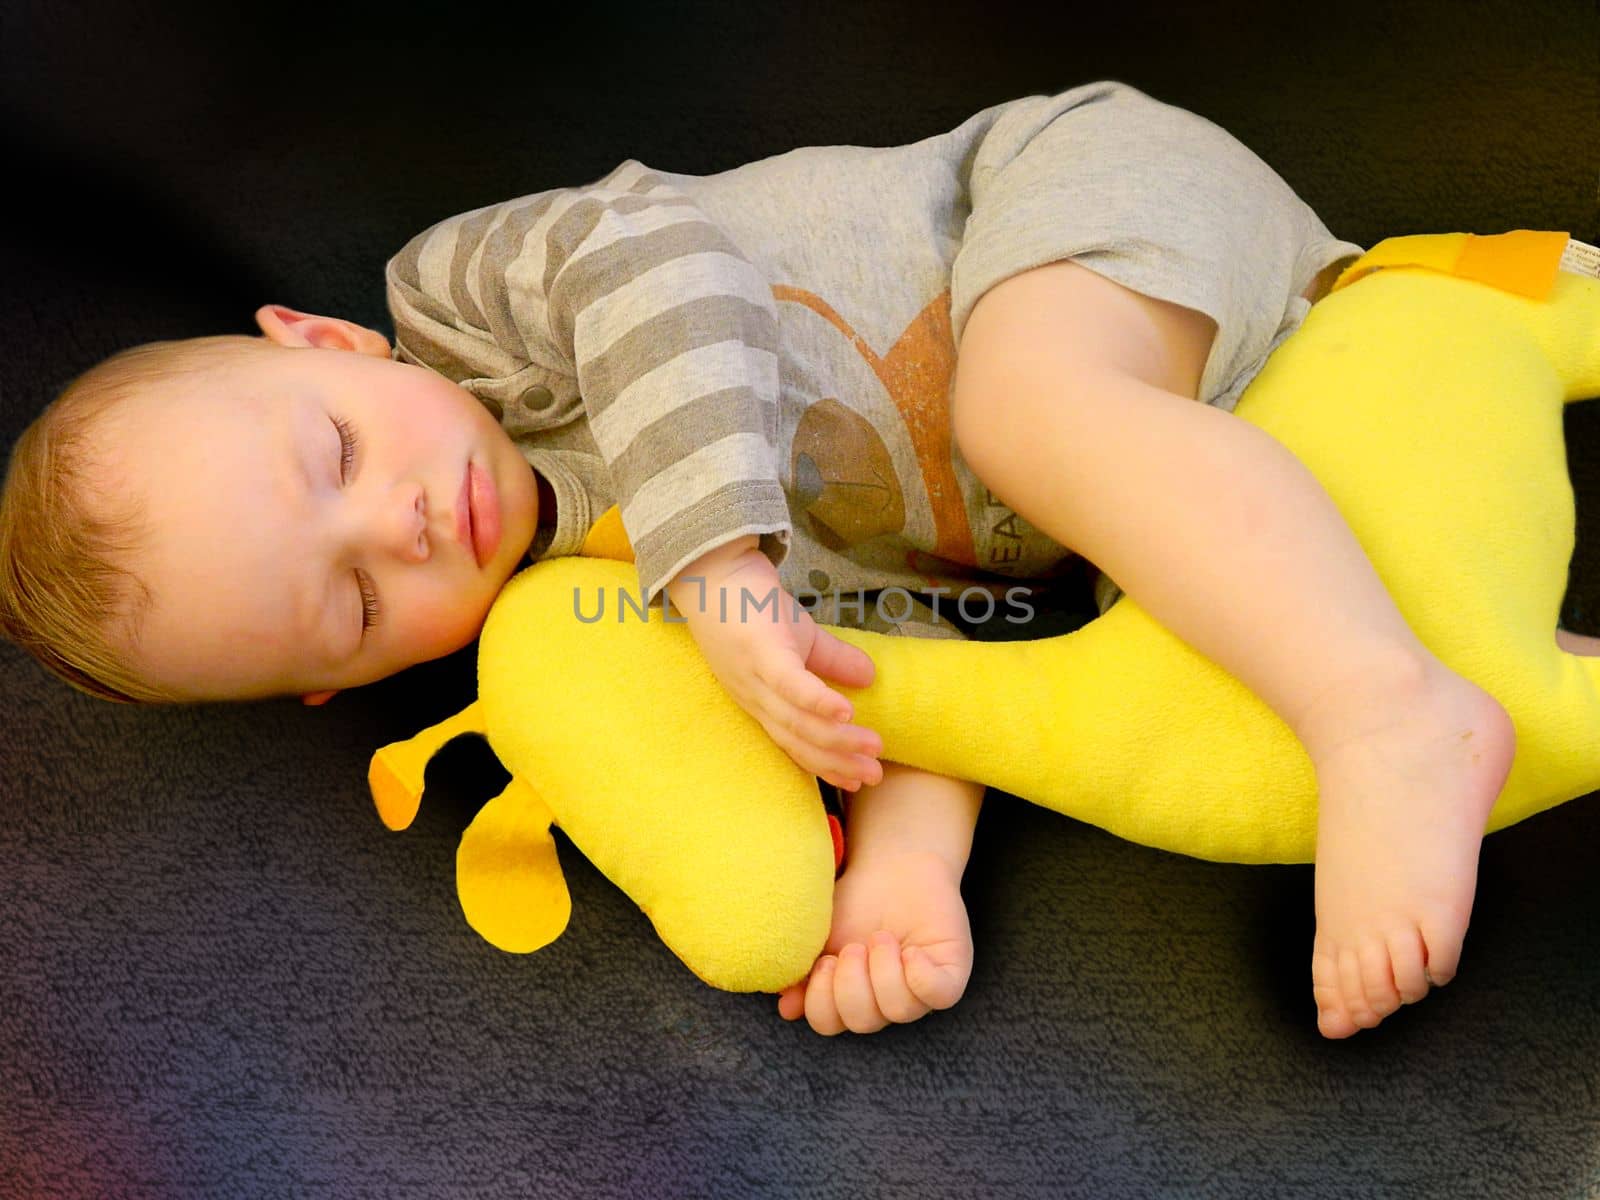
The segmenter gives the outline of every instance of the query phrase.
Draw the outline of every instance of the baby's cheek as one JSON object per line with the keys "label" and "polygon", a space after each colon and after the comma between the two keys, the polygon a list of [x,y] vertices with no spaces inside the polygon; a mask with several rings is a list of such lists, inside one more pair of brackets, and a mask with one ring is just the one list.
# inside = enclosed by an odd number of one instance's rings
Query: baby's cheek
{"label": "baby's cheek", "polygon": [[474,640],[480,632],[488,610],[488,600],[474,595],[457,594],[434,597],[419,607],[414,635],[416,641],[427,647],[430,657],[438,657],[454,652]]}

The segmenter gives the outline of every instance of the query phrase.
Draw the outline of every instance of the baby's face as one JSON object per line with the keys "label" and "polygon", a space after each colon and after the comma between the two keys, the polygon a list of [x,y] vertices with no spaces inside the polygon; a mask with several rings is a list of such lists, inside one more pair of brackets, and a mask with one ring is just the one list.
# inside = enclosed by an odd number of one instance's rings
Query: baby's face
{"label": "baby's face", "polygon": [[[537,503],[533,471],[488,410],[456,384],[428,370],[394,361],[378,351],[276,345],[263,340],[259,356],[224,387],[187,387],[178,395],[136,399],[117,422],[116,478],[144,501],[156,544],[130,564],[154,595],[134,660],[146,673],[196,699],[246,699],[331,691],[375,681],[411,665],[449,654],[476,638],[495,596],[525,555],[535,531]],[[478,561],[463,508],[472,465],[473,514],[481,534],[498,517],[499,541]]]}

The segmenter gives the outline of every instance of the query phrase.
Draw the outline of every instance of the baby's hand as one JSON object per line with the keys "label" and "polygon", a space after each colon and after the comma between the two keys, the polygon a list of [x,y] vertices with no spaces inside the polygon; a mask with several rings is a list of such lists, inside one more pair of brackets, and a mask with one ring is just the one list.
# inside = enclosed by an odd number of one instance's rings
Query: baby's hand
{"label": "baby's hand", "polygon": [[855,687],[869,686],[875,672],[869,656],[823,629],[778,583],[777,570],[750,535],[715,549],[686,567],[666,589],[719,682],[802,769],[848,791],[882,780],[882,741],[874,732],[848,723],[854,710],[847,699],[823,683],[824,678]]}
{"label": "baby's hand", "polygon": [[955,1004],[965,991],[973,967],[973,941],[957,875],[944,859],[933,853],[913,851],[851,862],[835,884],[832,924],[823,952],[806,979],[783,990],[779,998],[779,1014],[789,1021],[804,1016],[815,1032],[829,1037],[844,1031],[870,1034],[892,1023],[906,1023]]}

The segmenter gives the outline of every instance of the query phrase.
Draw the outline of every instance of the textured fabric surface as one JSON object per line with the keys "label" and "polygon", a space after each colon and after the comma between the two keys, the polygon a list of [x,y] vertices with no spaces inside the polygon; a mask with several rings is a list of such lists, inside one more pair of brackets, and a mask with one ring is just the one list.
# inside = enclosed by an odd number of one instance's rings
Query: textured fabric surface
{"label": "textured fabric surface", "polygon": [[[143,711],[83,698],[0,645],[0,1196],[1572,1197],[1600,1195],[1600,895],[1593,886],[1600,808],[1583,799],[1488,839],[1460,977],[1424,1003],[1343,1044],[1317,1038],[1309,986],[1311,869],[1216,866],[1146,850],[995,795],[986,804],[966,882],[978,955],[968,994],[952,1011],[873,1036],[823,1039],[777,1018],[772,1000],[706,989],[656,942],[645,919],[559,837],[574,913],[561,940],[525,959],[480,943],[454,907],[454,849],[462,829],[505,777],[479,744],[459,742],[432,764],[424,811],[404,837],[382,829],[363,783],[371,750],[459,709],[474,692],[471,650],[310,709],[288,702]],[[14,3],[0,23],[0,139],[13,179],[0,249],[8,321],[0,377],[5,445],[68,377],[122,345],[158,337],[249,330],[250,311],[270,300],[383,326],[382,263],[398,244],[441,214],[604,172],[626,157],[701,174],[809,143],[899,144],[939,131],[1001,98],[1118,77],[1217,121],[1272,165],[1340,237],[1365,246],[1393,233],[1554,227],[1596,243],[1596,14],[1568,1],[1342,6],[1325,26],[1297,27],[1280,4],[1123,5],[1041,19],[1027,4],[662,4],[587,16],[325,9],[306,20],[123,0],[93,8]],[[1565,415],[1580,524],[1563,623],[1599,635],[1600,412],[1578,405]],[[1092,613],[1086,582],[1067,594],[1053,633]]]}

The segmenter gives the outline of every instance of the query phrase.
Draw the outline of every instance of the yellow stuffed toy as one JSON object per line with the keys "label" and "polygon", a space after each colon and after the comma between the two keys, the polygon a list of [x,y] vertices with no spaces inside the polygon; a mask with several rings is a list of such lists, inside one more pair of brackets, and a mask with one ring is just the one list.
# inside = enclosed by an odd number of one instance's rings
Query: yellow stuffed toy
{"label": "yellow stuffed toy", "polygon": [[[1600,280],[1557,269],[1567,235],[1519,231],[1492,238],[1453,234],[1389,239],[1352,265],[1260,371],[1235,410],[1289,447],[1328,489],[1419,638],[1448,666],[1494,695],[1516,723],[1517,758],[1487,825],[1490,832],[1600,787],[1600,660],[1566,655],[1553,639],[1575,537],[1574,500],[1565,467],[1562,404],[1600,393]],[[384,822],[399,830],[416,814],[426,760],[460,732],[484,735],[513,778],[465,830],[456,860],[459,896],[469,924],[497,947],[526,953],[562,932],[571,907],[549,830],[553,823],[644,910],[667,945],[705,982],[729,990],[777,992],[805,976],[828,936],[835,858],[816,783],[719,686],[680,619],[638,613],[638,577],[614,509],[590,535],[583,556],[542,561],[516,575],[499,596],[479,639],[479,699],[460,714],[375,754],[368,779]],[[1126,596],[1101,617],[1064,637],[1009,643],[920,640],[839,628],[876,663],[874,684],[848,690],[857,722],[881,734],[884,759],[974,780],[1148,845],[1207,859],[1253,863],[1313,860],[1316,792],[1312,765],[1289,728],[1237,680],[1166,631]],[[1010,732],[999,744],[986,733],[998,722]]]}

